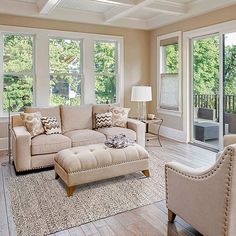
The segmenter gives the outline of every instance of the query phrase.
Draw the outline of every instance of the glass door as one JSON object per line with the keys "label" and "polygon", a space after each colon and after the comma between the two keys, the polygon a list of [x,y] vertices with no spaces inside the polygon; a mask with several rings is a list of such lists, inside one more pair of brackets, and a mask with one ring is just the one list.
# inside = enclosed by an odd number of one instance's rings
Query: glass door
{"label": "glass door", "polygon": [[220,117],[220,86],[219,73],[220,69],[220,37],[218,33],[213,35],[209,35],[192,39],[192,141],[199,144],[216,149],[219,149],[220,140],[219,139],[220,123],[219,125]]}
{"label": "glass door", "polygon": [[223,35],[223,69],[223,88],[224,120],[224,134],[236,134],[236,32],[232,33],[228,33]]}

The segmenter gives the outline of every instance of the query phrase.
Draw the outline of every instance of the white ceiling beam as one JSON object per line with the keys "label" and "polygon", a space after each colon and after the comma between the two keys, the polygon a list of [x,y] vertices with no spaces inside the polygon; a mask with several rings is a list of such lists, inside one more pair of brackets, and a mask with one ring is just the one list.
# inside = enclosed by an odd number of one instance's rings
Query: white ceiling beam
{"label": "white ceiling beam", "polygon": [[94,2],[108,5],[117,6],[133,6],[135,4],[133,0],[93,0]]}
{"label": "white ceiling beam", "polygon": [[151,4],[154,0],[136,0],[138,1],[133,1],[136,3],[132,6],[128,7],[116,7],[104,13],[105,22],[110,22],[121,19],[138,10]]}
{"label": "white ceiling beam", "polygon": [[171,2],[166,0],[155,0],[154,2],[149,5],[146,9],[157,12],[168,14],[178,15],[187,13],[187,5],[182,3]]}
{"label": "white ceiling beam", "polygon": [[39,14],[46,15],[53,11],[58,5],[62,0],[38,0],[37,3]]}

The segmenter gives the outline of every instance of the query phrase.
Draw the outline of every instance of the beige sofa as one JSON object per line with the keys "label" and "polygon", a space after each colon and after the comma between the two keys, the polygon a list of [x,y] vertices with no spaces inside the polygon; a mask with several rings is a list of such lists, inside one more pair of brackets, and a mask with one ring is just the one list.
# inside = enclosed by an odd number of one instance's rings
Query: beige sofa
{"label": "beige sofa", "polygon": [[62,130],[62,134],[56,134],[48,135],[42,134],[31,139],[30,135],[19,116],[13,116],[12,121],[12,147],[13,159],[16,171],[23,171],[41,168],[53,165],[55,155],[60,151],[68,148],[92,144],[103,143],[108,138],[114,135],[122,133],[136,141],[140,146],[145,146],[145,126],[142,122],[128,118],[127,128],[114,127],[95,130],[95,113],[105,112],[109,110],[109,105],[83,105],[81,106],[62,106],[42,108],[26,107],[25,112],[29,113],[39,111],[44,116],[55,116],[57,119]]}

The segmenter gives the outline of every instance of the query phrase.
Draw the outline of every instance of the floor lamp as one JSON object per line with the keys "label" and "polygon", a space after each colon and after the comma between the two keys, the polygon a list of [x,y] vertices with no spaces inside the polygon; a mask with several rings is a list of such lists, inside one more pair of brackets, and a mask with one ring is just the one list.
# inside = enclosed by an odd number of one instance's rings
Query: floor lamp
{"label": "floor lamp", "polygon": [[146,102],[151,101],[152,101],[152,91],[150,86],[133,86],[132,89],[131,101],[138,102],[138,119],[141,120],[146,120],[147,118],[146,106]]}

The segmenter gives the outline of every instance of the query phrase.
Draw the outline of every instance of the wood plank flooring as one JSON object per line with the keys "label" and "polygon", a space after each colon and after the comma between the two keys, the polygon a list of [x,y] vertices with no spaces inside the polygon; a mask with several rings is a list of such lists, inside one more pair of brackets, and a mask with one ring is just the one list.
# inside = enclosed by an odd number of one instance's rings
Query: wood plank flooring
{"label": "wood plank flooring", "polygon": [[[165,204],[165,200],[159,202],[125,212],[117,215],[102,219],[50,235],[53,236],[143,236],[141,235],[150,236],[154,235],[159,236],[178,236],[176,235],[185,236],[200,236],[200,234],[182,219],[177,217],[174,224],[169,224],[167,218],[167,210]],[[196,167],[209,166],[215,162],[215,153],[192,145],[176,142],[175,141],[162,138],[163,147],[156,147],[157,143],[154,141],[147,143],[147,149],[151,152],[157,152],[159,158],[166,161],[177,161],[192,167]],[[0,232],[0,236],[16,235],[16,232],[10,205],[9,194],[7,186],[6,178],[10,176],[16,176],[15,171],[13,166],[8,164],[7,157],[0,157]]]}

